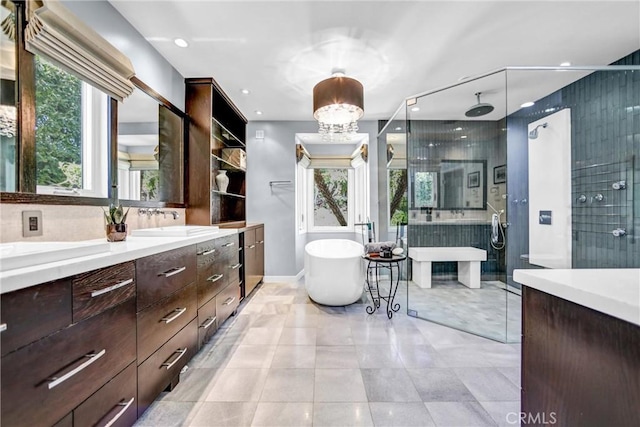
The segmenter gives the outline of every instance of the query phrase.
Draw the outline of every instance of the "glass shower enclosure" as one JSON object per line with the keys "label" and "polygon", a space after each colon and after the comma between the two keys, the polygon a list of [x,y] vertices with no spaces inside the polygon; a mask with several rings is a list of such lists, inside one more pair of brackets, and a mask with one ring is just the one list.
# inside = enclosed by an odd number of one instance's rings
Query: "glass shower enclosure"
{"label": "glass shower enclosure", "polygon": [[[406,170],[405,245],[412,260],[408,265],[406,300],[408,314],[502,342],[519,342],[521,312],[520,285],[513,281],[513,269],[562,268],[640,268],[640,162],[640,67],[624,64],[640,63],[640,52],[636,52],[617,65],[602,67],[515,67],[498,70],[439,89],[408,97],[379,134],[379,145],[392,152],[403,143]],[[388,162],[387,179],[402,173],[402,163]],[[389,223],[389,233],[396,229]]]}

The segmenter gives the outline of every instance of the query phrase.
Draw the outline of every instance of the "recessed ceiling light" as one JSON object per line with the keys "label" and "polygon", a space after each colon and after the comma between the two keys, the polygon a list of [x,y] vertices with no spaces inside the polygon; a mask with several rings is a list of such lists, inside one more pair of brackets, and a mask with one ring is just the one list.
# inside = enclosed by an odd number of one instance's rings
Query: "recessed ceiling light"
{"label": "recessed ceiling light", "polygon": [[395,131],[400,131],[403,129],[401,127],[397,127],[396,126]]}
{"label": "recessed ceiling light", "polygon": [[562,62],[560,65],[560,66],[565,67],[571,66],[571,62],[565,61],[566,62]]}
{"label": "recessed ceiling light", "polygon": [[412,110],[410,111],[415,112],[420,111],[420,108],[418,107],[414,107],[410,109]]}
{"label": "recessed ceiling light", "polygon": [[468,137],[465,135],[460,136],[461,139],[465,139]]}
{"label": "recessed ceiling light", "polygon": [[457,131],[461,131],[462,129],[462,127],[458,127],[453,130]]}
{"label": "recessed ceiling light", "polygon": [[174,38],[174,43],[179,47],[184,48],[188,47],[188,42],[185,40],[181,38],[176,38],[175,40]]}
{"label": "recessed ceiling light", "polygon": [[435,145],[433,143],[429,143],[428,145],[429,147],[433,147]]}
{"label": "recessed ceiling light", "polygon": [[527,101],[529,102],[526,102],[522,104],[521,103],[521,108],[525,108],[533,106],[535,103],[531,101]]}
{"label": "recessed ceiling light", "polygon": [[258,110],[257,110],[254,112],[258,115],[262,115],[263,113],[262,111]]}
{"label": "recessed ceiling light", "polygon": [[555,108],[548,108],[544,110],[545,112],[549,113],[555,111]]}
{"label": "recessed ceiling light", "polygon": [[242,94],[247,95],[251,92],[247,89],[242,89],[241,92]]}

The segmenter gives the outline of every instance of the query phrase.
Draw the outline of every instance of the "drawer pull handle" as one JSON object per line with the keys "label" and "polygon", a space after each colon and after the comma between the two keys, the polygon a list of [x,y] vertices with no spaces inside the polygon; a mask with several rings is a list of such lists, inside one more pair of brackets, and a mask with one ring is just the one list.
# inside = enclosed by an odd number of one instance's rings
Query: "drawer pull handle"
{"label": "drawer pull handle", "polygon": [[258,241],[259,244],[263,244],[264,242],[264,240],[262,240]]}
{"label": "drawer pull handle", "polygon": [[79,365],[74,369],[59,377],[53,377],[49,378],[48,389],[52,389],[67,380],[74,376],[89,366],[107,353],[105,348],[98,353],[90,353],[84,356],[90,359]]}
{"label": "drawer pull handle", "polygon": [[185,349],[180,349],[176,350],[173,354],[177,354],[178,355],[173,361],[169,362],[168,361],[169,359],[165,362],[160,365],[163,366],[168,370],[173,366],[186,354],[187,350],[187,348],[183,348]]}
{"label": "drawer pull handle", "polygon": [[117,404],[116,407],[123,407],[115,415],[111,420],[104,425],[104,427],[110,427],[115,424],[118,419],[124,414],[134,401],[135,397],[133,397],[128,401],[122,401]]}
{"label": "drawer pull handle", "polygon": [[208,278],[206,280],[213,283],[219,280],[223,277],[223,274],[218,274],[211,276]]}
{"label": "drawer pull handle", "polygon": [[217,250],[213,249],[210,249],[198,254],[199,255],[203,256],[212,254]]}
{"label": "drawer pull handle", "polygon": [[185,308],[177,308],[171,313],[175,313],[172,315],[164,317],[160,320],[165,322],[165,324],[171,323],[171,322],[179,317],[187,311],[187,310],[186,306]]}
{"label": "drawer pull handle", "polygon": [[7,324],[6,323],[2,323],[1,325],[0,323],[0,332],[6,331],[8,328]]}
{"label": "drawer pull handle", "polygon": [[230,243],[223,244],[222,247],[229,247],[234,245],[234,243],[232,242],[228,242]]}
{"label": "drawer pull handle", "polygon": [[231,297],[229,298],[222,304],[226,306],[229,305],[234,302],[236,298],[235,297]]}
{"label": "drawer pull handle", "polygon": [[254,244],[252,245],[251,246],[250,244],[249,249],[251,249],[255,248],[256,245]]}
{"label": "drawer pull handle", "polygon": [[209,320],[202,325],[201,324],[201,328],[206,329],[207,329],[215,322],[217,318],[215,316],[210,318],[209,319]]}
{"label": "drawer pull handle", "polygon": [[232,266],[231,265],[231,269],[235,269],[239,268],[242,264],[240,263],[238,263],[236,264]]}
{"label": "drawer pull handle", "polygon": [[182,266],[184,267],[175,268],[170,270],[166,272],[160,273],[160,276],[163,276],[167,278],[173,276],[182,272],[186,270],[186,267]]}
{"label": "drawer pull handle", "polygon": [[123,281],[111,286],[98,290],[92,292],[91,295],[92,298],[95,297],[105,294],[127,285],[133,283],[133,279],[130,279]]}

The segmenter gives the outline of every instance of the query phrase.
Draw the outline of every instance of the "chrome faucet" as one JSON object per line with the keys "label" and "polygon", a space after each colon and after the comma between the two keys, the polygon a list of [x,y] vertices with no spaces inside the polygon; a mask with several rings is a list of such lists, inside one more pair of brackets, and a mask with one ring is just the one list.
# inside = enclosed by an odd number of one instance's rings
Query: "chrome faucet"
{"label": "chrome faucet", "polygon": [[172,215],[174,220],[178,219],[180,215],[177,211],[164,211],[158,208],[138,208],[138,216],[147,215],[148,220],[149,219],[154,215],[158,215],[162,214],[164,219],[168,213]]}

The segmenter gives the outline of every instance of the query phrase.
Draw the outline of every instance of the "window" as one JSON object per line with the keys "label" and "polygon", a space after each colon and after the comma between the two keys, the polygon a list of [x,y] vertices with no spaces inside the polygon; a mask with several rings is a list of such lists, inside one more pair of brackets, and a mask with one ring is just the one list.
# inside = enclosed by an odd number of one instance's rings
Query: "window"
{"label": "window", "polygon": [[350,174],[348,169],[344,168],[324,168],[320,169],[312,169],[313,177],[313,214],[312,218],[313,227],[349,227],[350,217],[349,200]]}
{"label": "window", "polygon": [[47,194],[101,197],[107,197],[107,157],[108,151],[107,122],[107,110],[108,96],[74,76],[59,68],[36,55],[36,155],[37,193]]}
{"label": "window", "polygon": [[408,219],[407,175],[407,169],[390,169],[388,172],[388,180],[389,188],[388,192],[389,198],[389,217],[391,225],[395,225],[407,223]]}
{"label": "window", "polygon": [[437,172],[415,172],[414,177],[414,208],[421,208],[426,207],[430,208],[437,207],[437,198],[436,194],[437,182]]}

